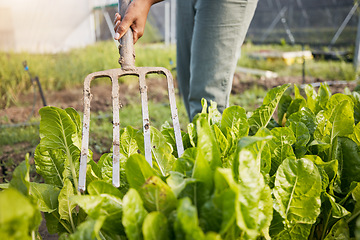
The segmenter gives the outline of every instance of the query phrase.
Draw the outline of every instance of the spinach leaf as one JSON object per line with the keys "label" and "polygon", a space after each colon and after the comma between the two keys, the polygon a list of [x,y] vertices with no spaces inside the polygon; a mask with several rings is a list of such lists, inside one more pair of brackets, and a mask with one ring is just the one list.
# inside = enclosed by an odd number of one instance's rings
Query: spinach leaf
{"label": "spinach leaf", "polygon": [[134,154],[129,157],[126,163],[126,168],[125,166],[127,180],[129,183],[130,187],[134,188],[137,190],[139,190],[149,177],[157,175],[156,171],[152,168],[150,166],[146,161],[144,155]]}
{"label": "spinach leaf", "polygon": [[76,190],[78,182],[77,178],[79,170],[79,161],[78,161],[80,154],[80,142],[78,138],[79,137],[77,125],[73,122],[74,116],[71,110],[71,116],[64,110],[54,107],[45,107],[41,108],[39,112],[41,116],[40,127],[40,131],[39,129],[41,139],[40,143],[41,149],[48,150],[61,150],[65,155],[65,159],[64,170],[63,175],[73,180]]}
{"label": "spinach leaf", "polygon": [[88,186],[87,190],[90,196],[91,195],[96,195],[107,194],[115,196],[119,198],[122,198],[123,196],[121,192],[115,187],[111,184],[103,181],[98,180],[96,181],[92,181]]}
{"label": "spinach leaf", "polygon": [[342,218],[350,214],[351,213],[344,208],[344,207],[337,203],[334,197],[329,194],[325,192],[326,193],[323,193],[325,199],[330,203],[331,207],[331,216],[334,218]]}
{"label": "spinach leaf", "polygon": [[352,111],[353,108],[349,100],[344,100],[336,105],[335,109],[332,113],[330,120],[332,124],[331,137],[331,143],[338,136],[346,136],[353,133],[354,127],[354,119]]}
{"label": "spinach leaf", "polygon": [[58,208],[58,198],[60,191],[61,190],[52,185],[48,184],[43,184],[32,182],[30,184],[30,194],[35,198],[38,207],[41,212],[51,213],[57,210]]}
{"label": "spinach leaf", "polygon": [[62,188],[64,183],[63,178],[65,156],[61,150],[43,150],[39,144],[35,151],[34,159],[36,166],[36,172],[42,176],[47,184],[50,184]]}
{"label": "spinach leaf", "polygon": [[337,137],[334,142],[332,148],[332,152],[333,154],[331,158],[339,160],[339,165],[338,174],[340,177],[341,183],[341,187],[342,191],[347,192],[351,183],[351,182],[355,181],[360,182],[360,156],[359,149],[356,143],[350,139],[346,137]]}
{"label": "spinach leaf", "polygon": [[312,226],[311,224],[297,223],[289,227],[285,227],[280,233],[272,238],[273,239],[277,240],[290,239],[308,239],[309,235],[310,235]]}
{"label": "spinach leaf", "polygon": [[11,180],[9,186],[11,188],[17,189],[20,192],[25,196],[27,196],[29,195],[30,185],[30,179],[29,175],[30,167],[28,157],[27,158],[27,159],[19,164],[15,169]]}
{"label": "spinach leaf", "polygon": [[218,168],[215,174],[214,179],[215,183],[214,204],[214,208],[218,210],[221,216],[219,233],[223,235],[227,233],[232,226],[236,223],[236,201],[239,190],[238,185],[235,183],[233,175],[231,170],[229,169]]}
{"label": "spinach leaf", "polygon": [[360,145],[360,122],[359,124],[358,122],[354,128],[354,132],[351,134],[347,136],[354,141],[359,147]]}
{"label": "spinach leaf", "polygon": [[148,214],[145,218],[142,226],[142,230],[144,237],[144,239],[149,240],[165,240],[170,239],[169,234],[169,227],[167,218],[160,212],[156,211]]}
{"label": "spinach leaf", "polygon": [[277,115],[278,117],[278,123],[280,126],[284,126],[286,121],[286,119],[288,116],[286,114],[289,107],[292,101],[292,97],[288,94],[285,93],[281,98],[278,105]]}
{"label": "spinach leaf", "polygon": [[279,167],[276,173],[275,184],[273,191],[275,198],[275,203],[274,208],[278,211],[289,227],[297,223],[314,224],[320,212],[320,207],[321,203],[320,199],[321,187],[321,177],[318,169],[313,162],[305,158],[300,159],[286,158]]}
{"label": "spinach leaf", "polygon": [[195,183],[197,180],[193,178],[186,177],[186,176],[178,172],[170,172],[170,176],[166,179],[166,182],[170,187],[174,193],[177,198],[184,189],[185,189],[187,185],[191,183]]}
{"label": "spinach leaf", "polygon": [[317,94],[313,86],[309,84],[308,83],[305,87],[305,92],[307,99],[306,98],[307,106],[311,111],[315,113],[316,108]]}
{"label": "spinach leaf", "polygon": [[251,134],[255,134],[259,128],[267,126],[276,109],[277,106],[283,94],[290,85],[291,84],[284,84],[286,85],[279,86],[270,90],[267,94],[265,98],[264,97],[263,105],[255,110],[253,114],[248,120],[250,126]]}
{"label": "spinach leaf", "polygon": [[138,193],[135,189],[129,189],[123,200],[123,213],[122,222],[125,228],[125,233],[126,231],[127,237],[131,240],[138,240],[143,239],[142,228],[144,220],[147,214],[148,214],[143,205],[143,201]]}
{"label": "spinach leaf", "polygon": [[176,160],[174,165],[173,170],[189,177],[191,177],[194,164],[196,158],[197,150],[197,149],[192,147],[186,149],[181,157]]}
{"label": "spinach leaf", "polygon": [[187,240],[194,239],[201,240],[205,238],[204,234],[200,227],[199,226],[197,211],[196,207],[192,204],[190,199],[188,198],[184,198],[179,201],[179,203],[177,209],[177,214],[176,219],[174,223],[174,228],[176,236],[176,239],[181,240],[185,239]]}
{"label": "spinach leaf", "polygon": [[325,237],[325,240],[342,240],[350,239],[349,228],[345,220],[343,219],[341,219],[335,223],[331,229],[329,234]]}
{"label": "spinach leaf", "polygon": [[304,124],[301,122],[291,122],[290,124],[290,128],[293,132],[295,136],[296,140],[294,144],[294,152],[297,158],[301,158],[302,157],[306,154],[307,150],[307,145],[310,140],[310,134],[308,129],[305,124]]}
{"label": "spinach leaf", "polygon": [[0,239],[26,239],[31,240],[35,233],[39,227],[41,222],[41,217],[40,213],[35,205],[25,196],[17,190],[13,188],[10,188],[0,192]]}
{"label": "spinach leaf", "polygon": [[162,212],[165,216],[169,216],[170,212],[176,209],[177,204],[177,200],[175,195],[169,186],[165,183],[157,176],[150,176],[146,181],[137,191],[138,191],[140,195],[145,207],[149,212],[154,211],[158,211]]}
{"label": "spinach leaf", "polygon": [[73,186],[70,180],[69,179],[65,179],[64,186],[61,190],[58,196],[58,200],[59,204],[58,210],[60,217],[61,220],[65,220],[71,224],[72,230],[73,231],[75,231],[75,227],[76,227],[73,217],[74,210],[76,206],[76,204],[70,201],[70,197],[74,196],[75,195],[75,191]]}
{"label": "spinach leaf", "polygon": [[[270,138],[248,137],[240,139],[238,146],[238,151],[235,161],[239,161],[238,168],[238,172],[235,176],[235,179],[238,180],[238,186],[239,190],[237,195],[235,204],[236,212],[236,222],[239,227],[249,239],[254,239],[262,233],[267,238],[272,216],[272,211],[273,213],[272,204],[273,204],[269,187],[265,183],[263,176],[260,171],[260,158],[257,157],[257,152],[261,154],[262,145],[264,145]],[[254,146],[256,150],[254,152]]]}
{"label": "spinach leaf", "polygon": [[285,127],[281,127],[283,128],[276,128],[272,129],[270,133],[273,137],[268,143],[269,148],[271,153],[271,168],[270,175],[274,175],[276,171],[280,165],[283,161],[285,159],[289,157],[295,157],[295,155],[292,146],[295,143],[296,139],[293,132],[291,128]]}
{"label": "spinach leaf", "polygon": [[152,127],[150,127],[151,145],[151,151],[156,163],[156,165],[159,169],[162,176],[164,176],[168,175],[175,161],[175,157],[172,154],[173,150],[171,144],[167,143],[165,138],[161,133],[161,132],[156,129]]}
{"label": "spinach leaf", "polygon": [[123,204],[121,199],[115,196],[104,193],[100,195],[77,195],[70,198],[71,204],[79,205],[86,213],[89,217],[95,220],[104,221],[101,229],[108,233],[117,234],[121,235],[125,234],[124,230],[124,226],[122,224],[123,208]]}
{"label": "spinach leaf", "polygon": [[143,137],[142,136],[141,132],[129,126],[127,126],[121,134],[120,139],[120,152],[125,155],[123,156],[129,157],[133,154],[140,152],[144,153]]}
{"label": "spinach leaf", "polygon": [[305,107],[302,107],[298,112],[294,113],[290,116],[289,117],[287,123],[286,121],[286,126],[289,126],[291,122],[302,122],[308,129],[311,137],[314,133],[317,125],[316,122],[316,118],[314,114],[309,108]]}
{"label": "spinach leaf", "polygon": [[319,88],[317,96],[316,95],[315,112],[314,111],[315,115],[317,113],[321,110],[326,110],[326,106],[331,96],[331,92],[328,85],[325,83],[326,84],[321,84]]}
{"label": "spinach leaf", "polygon": [[209,124],[206,120],[206,118],[202,115],[200,115],[197,121],[197,133],[198,139],[197,146],[198,150],[197,152],[198,156],[200,154],[204,155],[204,158],[208,161],[210,166],[213,172],[217,167],[223,166],[222,165],[222,164],[220,152],[219,147],[216,140],[213,132]]}
{"label": "spinach leaf", "polygon": [[246,111],[242,108],[239,106],[233,106],[226,108],[223,113],[221,121],[221,129],[225,136],[229,135],[228,131],[233,131],[235,135],[238,139],[239,138],[248,134],[249,128],[247,121]]}
{"label": "spinach leaf", "polygon": [[96,220],[90,219],[80,224],[77,228],[76,232],[70,235],[69,234],[69,239],[72,240],[95,240],[99,239],[103,240],[105,239],[101,233],[100,234],[100,230],[104,222],[105,217],[103,217]]}

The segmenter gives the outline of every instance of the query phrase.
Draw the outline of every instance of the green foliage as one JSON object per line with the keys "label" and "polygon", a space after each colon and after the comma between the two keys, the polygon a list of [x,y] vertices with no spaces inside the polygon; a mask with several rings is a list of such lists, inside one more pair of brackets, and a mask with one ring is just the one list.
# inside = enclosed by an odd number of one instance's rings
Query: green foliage
{"label": "green foliage", "polygon": [[123,199],[123,215],[122,222],[125,228],[126,233],[129,239],[135,240],[138,239],[143,239],[142,228],[143,223],[145,218],[148,214],[143,205],[143,202],[138,192],[133,189],[129,189],[129,190]]}
{"label": "green foliage", "polygon": [[[262,105],[250,115],[240,106],[231,106],[220,115],[214,102],[208,108],[203,100],[204,109],[188,126],[188,132],[183,134],[185,153],[179,157],[173,152],[175,147],[172,128],[165,124],[161,130],[151,129],[153,169],[144,158],[142,133],[129,126],[121,130],[120,148],[121,162],[121,184],[118,189],[111,185],[112,171],[112,153],[104,154],[96,164],[90,157],[88,163],[86,192],[82,195],[76,191],[80,135],[80,118],[74,110],[46,107],[41,110],[42,120],[40,126],[41,141],[36,151],[35,160],[37,172],[43,176],[45,183],[29,183],[27,162],[22,163],[16,170],[7,190],[0,191],[0,199],[9,210],[15,208],[6,200],[16,198],[13,204],[25,206],[11,213],[8,209],[1,209],[5,214],[0,217],[1,234],[7,237],[15,235],[26,239],[35,234],[39,225],[39,211],[43,212],[49,232],[59,234],[62,239],[267,239],[349,239],[359,235],[360,189],[359,123],[355,124],[357,99],[348,95],[338,94],[332,95],[325,84],[316,93],[309,85],[306,89],[306,98],[301,96],[299,90],[295,87],[294,96],[284,92],[290,85],[284,85],[269,91]],[[281,109],[278,126],[273,120],[276,109]],[[25,225],[25,229],[14,230],[13,223]]]}
{"label": "green foliage", "polygon": [[42,209],[40,204],[39,208],[36,201],[30,194],[29,169],[28,158],[17,167],[14,173],[13,178],[10,183],[9,188],[0,192],[0,239],[34,239],[38,235],[37,231],[41,222],[41,215],[39,209]]}
{"label": "green foliage", "polygon": [[274,187],[274,193],[276,204],[276,209],[285,221],[286,227],[290,227],[297,223],[314,224],[320,212],[321,200],[320,202],[321,186],[321,179],[320,174],[315,164],[306,158],[299,159],[287,158],[279,167],[276,173]]}

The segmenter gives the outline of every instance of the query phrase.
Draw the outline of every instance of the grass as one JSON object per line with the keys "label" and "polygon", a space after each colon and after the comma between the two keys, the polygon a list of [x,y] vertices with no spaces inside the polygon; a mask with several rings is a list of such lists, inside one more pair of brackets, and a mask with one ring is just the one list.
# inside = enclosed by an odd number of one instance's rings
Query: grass
{"label": "grass", "polygon": [[229,102],[229,106],[236,105],[243,107],[247,112],[251,112],[253,111],[262,105],[263,99],[266,95],[267,91],[260,87],[256,86],[255,86],[250,89],[247,90],[240,94],[232,95],[230,97]]}
{"label": "grass", "polygon": [[[297,45],[293,46],[287,45],[255,45],[248,43],[243,46],[241,58],[239,60],[239,65],[243,67],[274,71],[280,76],[302,76],[302,70],[303,68],[302,63],[295,63],[291,66],[286,65],[284,61],[280,59],[271,61],[263,59],[253,59],[248,56],[249,53],[264,50],[278,51],[282,52],[291,51],[301,51],[303,46]],[[330,80],[352,80],[356,79],[356,72],[351,63],[344,61],[334,61],[316,60],[307,60],[305,63],[306,76],[323,79]],[[310,50],[307,46],[304,50]]]}
{"label": "grass", "polygon": [[[27,142],[31,145],[36,145],[39,141],[39,126],[37,125],[29,125],[31,126],[18,127],[4,128],[0,128],[0,147],[4,145],[12,145],[23,142]],[[0,155],[1,153],[1,148],[0,150]]]}
{"label": "grass", "polygon": [[[79,49],[75,49],[67,53],[49,54],[12,53],[6,53],[0,52],[0,107],[5,108],[19,103],[18,99],[21,94],[31,91],[31,82],[27,73],[23,68],[22,63],[25,59],[33,76],[38,76],[44,90],[60,90],[82,85],[84,79],[89,73],[112,68],[119,68],[118,60],[119,56],[115,43],[111,41],[99,42],[94,45]],[[159,44],[155,45],[140,44],[135,47],[136,53],[136,66],[162,66],[171,69],[170,58],[175,62],[175,47],[170,47],[166,48]]]}

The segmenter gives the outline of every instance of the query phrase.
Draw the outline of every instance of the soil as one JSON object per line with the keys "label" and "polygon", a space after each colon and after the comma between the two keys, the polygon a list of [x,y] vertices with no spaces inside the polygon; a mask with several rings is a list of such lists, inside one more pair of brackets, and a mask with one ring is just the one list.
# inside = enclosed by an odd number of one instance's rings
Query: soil
{"label": "soil", "polygon": [[[249,89],[255,86],[261,87],[266,90],[287,83],[302,85],[300,84],[319,83],[323,82],[326,80],[315,78],[306,78],[304,83],[301,77],[285,77],[269,78],[265,79],[261,78],[250,78],[244,74],[236,73],[234,76],[234,80],[231,94],[240,94]],[[82,86],[71,88],[59,91],[51,91],[45,92],[45,97],[49,106],[55,106],[61,108],[73,107],[76,111],[83,111],[83,91]],[[0,109],[0,124],[14,124],[21,123],[27,120],[33,109],[33,93],[28,93],[18,97],[19,101],[15,106],[11,106],[5,109]],[[91,112],[103,112],[110,111],[112,107],[111,98],[111,84],[99,84],[91,87],[91,91],[93,95],[91,103]],[[148,81],[149,89],[147,98],[160,102],[166,97],[167,87],[166,80],[153,78]],[[125,106],[135,98],[139,98],[139,92],[137,83],[124,83],[119,86],[120,92],[120,101],[122,106]],[[352,90],[356,87],[356,81],[346,83],[342,82],[334,85],[330,85],[331,93],[343,92],[345,86]],[[39,96],[35,105],[33,117],[39,117],[38,111],[43,106]]]}
{"label": "soil", "polygon": [[[33,110],[33,94],[29,93],[19,96],[18,104],[0,110],[0,125],[9,124],[16,124],[25,122],[32,113],[34,117],[39,117],[38,111],[43,105],[39,96]],[[0,178],[0,182],[8,181],[11,174],[7,176],[7,173],[12,172],[15,167],[23,160],[26,153],[30,153],[30,162],[33,163],[32,156],[36,146],[30,144],[25,142],[12,145],[4,145],[0,142]],[[303,84],[302,77],[281,77],[268,79],[251,77],[241,73],[235,73],[231,94],[240,94],[249,89],[255,86],[261,87],[266,90],[286,83],[290,83],[299,85]],[[45,96],[48,105],[63,108],[72,107],[78,111],[83,111],[83,99],[82,86],[72,88],[58,91],[46,91]],[[106,112],[111,111],[112,106],[111,99],[111,84],[98,84],[91,87],[91,91],[93,95],[91,103],[91,112]],[[166,81],[162,78],[152,78],[147,81],[148,85],[148,98],[159,102],[167,100],[167,86]],[[136,82],[132,83],[127,82],[120,84],[120,99],[121,105],[125,106],[136,99],[139,99],[139,90]],[[346,86],[353,91],[357,84],[354,82],[340,82],[340,84],[330,85],[331,92],[334,93],[342,92]],[[40,232],[44,239],[57,239],[57,235],[48,235],[44,222],[40,228]],[[316,83],[325,82],[322,79],[306,78],[304,83]],[[5,164],[10,158],[12,164]]]}

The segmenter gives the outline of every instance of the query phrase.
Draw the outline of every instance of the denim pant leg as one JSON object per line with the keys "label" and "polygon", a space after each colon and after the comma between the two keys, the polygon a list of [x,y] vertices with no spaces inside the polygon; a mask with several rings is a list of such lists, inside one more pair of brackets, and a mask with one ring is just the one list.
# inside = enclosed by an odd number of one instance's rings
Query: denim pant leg
{"label": "denim pant leg", "polygon": [[[192,2],[189,7],[193,13],[193,25],[188,25],[178,22],[177,38],[178,52],[179,52],[177,61],[178,71],[178,77],[180,88],[188,90],[188,95],[183,91],[184,102],[188,101],[188,112],[190,120],[202,109],[201,104],[201,98],[214,101],[218,104],[219,111],[222,112],[228,105],[233,77],[240,52],[240,48],[243,42],[257,5],[257,0],[178,0],[178,5],[185,5],[185,2]],[[182,48],[184,43],[178,42],[184,39],[190,40],[190,50]],[[181,58],[182,52],[188,52],[189,59]],[[186,70],[188,65],[189,71],[179,74],[179,71]],[[178,14],[183,14],[180,7]],[[183,69],[181,65],[186,65]],[[192,31],[184,29],[192,29]],[[191,33],[191,36],[186,35]]]}
{"label": "denim pant leg", "polygon": [[182,95],[187,112],[189,116],[190,111],[189,106],[189,102],[188,100],[189,92],[190,70],[191,46],[193,31],[195,12],[195,6],[196,0],[177,0],[177,4],[176,11],[177,9],[176,18],[176,28],[177,44],[176,42],[177,50],[177,77],[179,85],[180,93]]}

